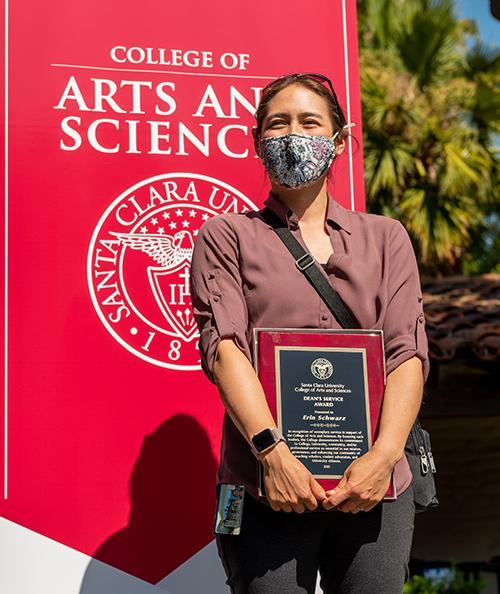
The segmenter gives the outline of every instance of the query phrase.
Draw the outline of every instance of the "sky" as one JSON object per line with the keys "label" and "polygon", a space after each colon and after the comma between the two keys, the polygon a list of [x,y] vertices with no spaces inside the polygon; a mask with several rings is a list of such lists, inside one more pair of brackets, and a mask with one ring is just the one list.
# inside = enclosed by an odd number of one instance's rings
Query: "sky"
{"label": "sky", "polygon": [[500,21],[495,19],[491,14],[490,9],[490,4],[489,0],[455,0],[456,16],[464,18],[472,18],[476,20],[478,25],[480,34],[482,41],[490,45],[500,46]]}

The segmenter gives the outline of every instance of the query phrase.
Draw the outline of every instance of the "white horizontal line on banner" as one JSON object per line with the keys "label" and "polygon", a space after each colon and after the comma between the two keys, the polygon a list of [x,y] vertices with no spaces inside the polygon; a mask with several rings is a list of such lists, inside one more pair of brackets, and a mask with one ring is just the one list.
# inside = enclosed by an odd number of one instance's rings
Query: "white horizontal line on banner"
{"label": "white horizontal line on banner", "polygon": [[121,68],[117,67],[107,67],[83,65],[52,63],[51,66],[54,67],[75,68],[82,69],[108,71],[125,72],[156,73],[163,74],[194,76],[219,77],[226,78],[262,79],[271,80],[277,77],[271,76],[247,75],[236,74],[230,73],[226,74],[206,73],[187,72],[150,69]]}

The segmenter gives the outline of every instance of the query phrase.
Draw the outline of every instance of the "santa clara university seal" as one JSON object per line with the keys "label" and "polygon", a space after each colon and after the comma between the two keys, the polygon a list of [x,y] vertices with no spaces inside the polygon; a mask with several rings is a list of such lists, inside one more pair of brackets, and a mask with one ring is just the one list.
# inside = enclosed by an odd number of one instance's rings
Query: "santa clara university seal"
{"label": "santa clara university seal", "polygon": [[188,173],[170,173],[146,179],[125,191],[109,206],[97,224],[90,243],[87,262],[87,280],[93,304],[103,324],[113,337],[126,349],[147,362],[163,367],[179,370],[199,369],[198,332],[191,308],[189,289],[189,275],[193,247],[199,227],[210,218],[220,213],[253,211],[257,207],[239,191],[225,183],[203,175]]}

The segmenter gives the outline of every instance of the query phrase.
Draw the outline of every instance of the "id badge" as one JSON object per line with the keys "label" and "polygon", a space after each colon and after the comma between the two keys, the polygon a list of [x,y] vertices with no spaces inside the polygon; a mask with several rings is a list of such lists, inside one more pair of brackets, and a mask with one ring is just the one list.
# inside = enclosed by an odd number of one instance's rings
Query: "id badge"
{"label": "id badge", "polygon": [[222,534],[239,535],[240,533],[245,489],[245,485],[221,484],[219,491],[215,529],[215,533]]}

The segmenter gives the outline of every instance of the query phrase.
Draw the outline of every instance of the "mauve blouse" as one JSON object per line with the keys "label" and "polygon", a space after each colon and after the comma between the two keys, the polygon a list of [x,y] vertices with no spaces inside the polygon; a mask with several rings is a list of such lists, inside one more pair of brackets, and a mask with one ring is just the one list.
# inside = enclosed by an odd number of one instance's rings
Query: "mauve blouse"
{"label": "mauve blouse", "polygon": [[[230,337],[253,364],[252,333],[254,327],[341,328],[338,323],[308,280],[296,267],[292,256],[270,225],[263,219],[261,210],[244,213],[220,214],[205,222],[200,229],[194,245],[190,277],[190,288],[193,312],[200,332],[199,348],[202,368],[209,380],[214,383],[213,368],[219,340]],[[348,210],[329,196],[326,216],[327,226],[333,252],[322,269],[353,314],[361,329],[383,329],[387,376],[405,361],[416,355],[422,361],[424,382],[429,374],[428,347],[419,274],[414,251],[407,232],[400,222],[390,217]],[[220,463],[217,474],[217,483],[244,484],[250,494],[257,498],[257,462],[247,442],[226,412],[224,416]],[[306,250],[297,215],[271,191],[264,203],[279,216]],[[407,459],[404,454],[395,465],[394,472],[397,494],[402,492],[411,484],[412,476]]]}

